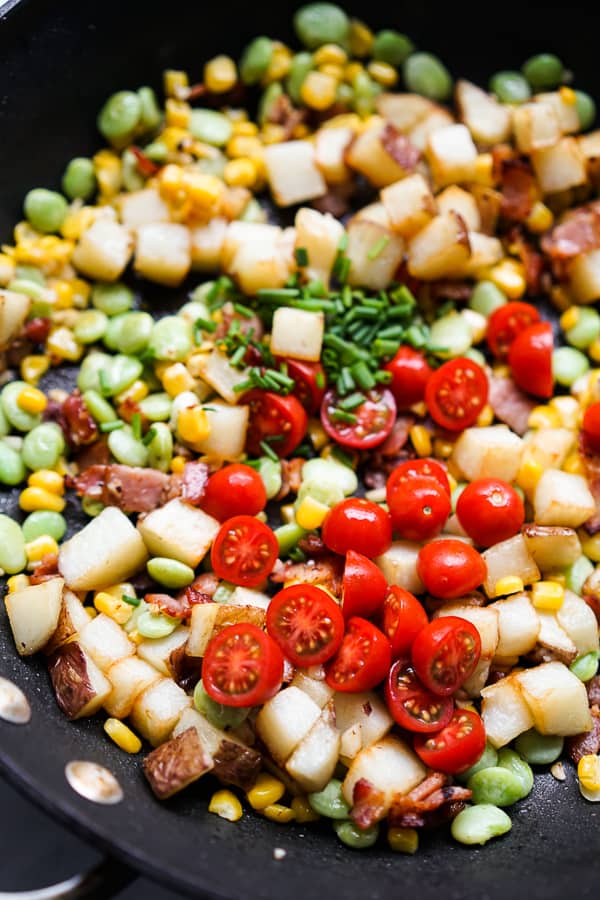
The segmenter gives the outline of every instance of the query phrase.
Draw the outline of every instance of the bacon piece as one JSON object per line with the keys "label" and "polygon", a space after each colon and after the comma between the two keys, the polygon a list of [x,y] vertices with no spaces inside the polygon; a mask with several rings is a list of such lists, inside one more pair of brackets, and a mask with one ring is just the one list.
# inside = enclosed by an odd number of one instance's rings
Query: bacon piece
{"label": "bacon piece", "polygon": [[308,111],[295,108],[291,102],[287,94],[281,94],[270,106],[267,120],[272,123],[281,125],[284,129],[283,140],[290,140],[296,127],[306,119]]}
{"label": "bacon piece", "polygon": [[184,500],[191,505],[195,506],[199,506],[204,496],[209,474],[208,466],[200,462],[188,462],[184,465],[182,489],[182,495]]}
{"label": "bacon piece", "polygon": [[77,389],[66,398],[61,407],[58,421],[62,428],[67,441],[73,449],[93,443],[99,436],[98,427],[85,405],[80,391]]}
{"label": "bacon piece", "polygon": [[190,617],[193,605],[210,602],[212,597],[191,585],[181,591],[174,597],[168,594],[151,592],[146,594],[144,599],[146,603],[157,608],[163,613],[175,619],[184,620]]}
{"label": "bacon piece", "polygon": [[81,472],[93,466],[105,466],[109,464],[111,456],[108,444],[107,437],[103,436],[93,443],[82,448],[78,451],[74,458],[80,472]]}
{"label": "bacon piece", "polygon": [[186,651],[186,645],[185,643],[172,651],[167,661],[167,666],[174,680],[181,688],[187,692],[193,690],[200,679],[202,667],[202,659],[190,656]]}
{"label": "bacon piece", "polygon": [[397,130],[391,123],[387,123],[384,128],[381,134],[380,141],[383,147],[386,151],[405,172],[413,172],[421,158],[421,151],[410,141],[408,137]]}
{"label": "bacon piece", "polygon": [[51,579],[59,575],[58,564],[58,555],[53,553],[45,555],[39,564],[34,570],[30,576],[30,585],[38,584]]}
{"label": "bacon piece", "polygon": [[597,707],[591,709],[592,717],[592,729],[588,732],[583,733],[566,739],[565,745],[568,754],[573,763],[577,764],[582,757],[588,754],[592,754],[596,755],[600,750],[600,712]]}
{"label": "bacon piece", "polygon": [[296,563],[277,561],[270,577],[275,584],[281,584],[291,580],[309,584],[319,584],[331,591],[335,595],[340,595],[343,571],[343,562],[341,558],[332,555],[318,560],[310,559],[302,563]]}
{"label": "bacon piece", "polygon": [[570,259],[584,252],[600,247],[600,202],[596,201],[579,207],[567,213],[559,224],[541,239],[541,246],[544,252],[556,260],[565,260]]}
{"label": "bacon piece", "polygon": [[104,466],[91,466],[78,476],[71,480],[70,485],[74,487],[78,494],[100,501],[106,506],[115,506],[126,512],[149,512],[164,504],[166,495],[171,487],[171,478],[166,474],[153,469],[115,464]]}
{"label": "bacon piece", "polygon": [[310,533],[302,537],[298,542],[298,547],[308,556],[312,558],[316,558],[328,555],[329,551],[322,539],[317,533]]}
{"label": "bacon piece", "polygon": [[346,192],[341,190],[336,187],[331,187],[325,194],[311,201],[310,204],[314,209],[324,214],[329,213],[336,218],[341,218],[349,213],[351,208],[349,196]]}
{"label": "bacon piece", "polygon": [[516,159],[505,159],[500,165],[500,176],[502,197],[501,214],[506,220],[521,222],[527,219],[537,197],[536,181],[531,166],[525,160],[518,158]]}
{"label": "bacon piece", "polygon": [[360,829],[366,829],[384,818],[386,814],[386,800],[384,792],[375,788],[372,783],[365,778],[361,778],[355,783],[353,791],[353,805],[350,813],[350,817]]}
{"label": "bacon piece", "polygon": [[[422,782],[406,795],[397,795],[393,799],[388,818],[391,826],[396,827],[420,827],[427,824],[433,825],[439,821],[439,811],[444,807],[468,800],[473,795],[469,789],[449,784],[449,777],[440,772],[433,772]],[[432,813],[436,813],[436,819],[431,818]],[[449,817],[445,814],[442,821]]]}
{"label": "bacon piece", "polygon": [[596,506],[596,512],[584,523],[584,527],[590,535],[594,535],[600,531],[600,455],[592,450],[586,442],[582,433],[579,442],[579,448],[589,489],[594,499]]}
{"label": "bacon piece", "polygon": [[528,294],[538,295],[541,291],[541,282],[545,264],[544,257],[539,252],[535,250],[531,242],[526,239],[521,226],[515,226],[511,230],[508,236],[509,245],[511,246],[511,252],[516,252],[520,258],[524,267]]}
{"label": "bacon piece", "polygon": [[529,417],[536,404],[513,383],[512,379],[498,376],[491,376],[489,380],[489,402],[497,419],[506,424],[519,435],[523,435],[527,431]]}
{"label": "bacon piece", "polygon": [[597,706],[600,710],[600,676],[596,675],[587,683],[587,691],[590,707]]}
{"label": "bacon piece", "polygon": [[24,334],[26,338],[36,344],[44,344],[49,334],[51,326],[51,320],[47,317],[35,317],[26,323],[24,330]]}
{"label": "bacon piece", "polygon": [[306,459],[299,457],[288,460],[284,459],[281,460],[281,471],[282,485],[274,500],[278,501],[283,500],[290,493],[297,494],[300,488],[302,477],[302,469]]}
{"label": "bacon piece", "polygon": [[432,300],[452,300],[465,302],[469,300],[473,291],[473,284],[469,282],[453,281],[443,279],[431,283],[428,287],[429,298]]}

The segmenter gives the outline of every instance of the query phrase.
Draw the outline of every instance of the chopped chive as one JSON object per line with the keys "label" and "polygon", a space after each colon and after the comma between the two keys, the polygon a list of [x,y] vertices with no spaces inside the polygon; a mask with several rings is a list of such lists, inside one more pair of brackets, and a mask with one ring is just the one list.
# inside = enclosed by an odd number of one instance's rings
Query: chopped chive
{"label": "chopped chive", "polygon": [[393,377],[391,372],[389,371],[379,369],[375,372],[375,376],[377,383],[382,384],[387,384],[391,383]]}
{"label": "chopped chive", "polygon": [[374,387],[376,383],[375,379],[365,362],[362,360],[353,365],[351,368],[351,373],[357,384],[364,390],[368,390]]}
{"label": "chopped chive", "polygon": [[304,247],[299,247],[295,249],[295,256],[296,262],[299,267],[304,267],[308,266],[309,262],[308,250]]}
{"label": "chopped chive", "polygon": [[245,379],[244,381],[237,384],[233,386],[233,393],[241,393],[256,385],[254,385],[251,379]]}
{"label": "chopped chive", "polygon": [[304,299],[295,300],[291,305],[295,308],[311,312],[336,312],[336,305],[334,301],[314,298],[306,298]]}
{"label": "chopped chive", "polygon": [[157,429],[152,425],[144,437],[143,436],[142,442],[144,446],[148,446],[153,440],[157,433]]}
{"label": "chopped chive", "polygon": [[285,301],[301,297],[300,296],[300,291],[295,288],[282,288],[278,289],[264,288],[260,288],[257,292],[256,296],[259,299],[271,301]]}
{"label": "chopped chive", "polygon": [[131,596],[123,594],[121,600],[131,606],[138,607],[141,603],[141,599],[135,596]]}
{"label": "chopped chive", "polygon": [[247,351],[247,347],[244,345],[240,345],[235,351],[232,355],[229,360],[230,365],[234,367],[238,367],[243,361]]}
{"label": "chopped chive", "polygon": [[337,445],[333,445],[332,450],[332,456],[336,457],[341,463],[351,468],[353,467],[353,463],[354,461],[350,455],[343,450]]}
{"label": "chopped chive", "polygon": [[378,337],[384,340],[387,339],[401,339],[404,333],[404,329],[402,325],[392,325],[382,329],[378,333]]}
{"label": "chopped chive", "polygon": [[111,394],[112,390],[109,378],[105,369],[101,369],[98,373],[98,376],[101,392],[104,396],[108,396]]}
{"label": "chopped chive", "polygon": [[234,309],[238,314],[247,319],[251,318],[254,314],[253,310],[246,306],[238,302],[234,303]]}
{"label": "chopped chive", "polygon": [[321,390],[325,388],[325,378],[323,372],[318,371],[315,376],[315,382],[318,389]]}
{"label": "chopped chive", "polygon": [[348,243],[348,235],[345,231],[338,244],[338,252],[343,252],[347,249]]}
{"label": "chopped chive", "polygon": [[279,462],[279,458],[267,441],[262,441],[259,445],[264,454],[270,459],[275,462]]}
{"label": "chopped chive", "polygon": [[378,337],[374,342],[373,349],[374,354],[379,357],[394,356],[400,346],[399,341],[397,341],[382,339]]}
{"label": "chopped chive", "polygon": [[356,391],[338,402],[339,409],[350,412],[362,405],[366,398],[365,394]]}
{"label": "chopped chive", "polygon": [[307,558],[304,552],[297,546],[291,549],[288,553],[289,559],[294,562],[299,563],[305,562]]}
{"label": "chopped chive", "polygon": [[194,324],[194,328],[197,332],[201,330],[210,333],[214,333],[217,328],[217,324],[213,321],[202,318],[198,318]]}
{"label": "chopped chive", "polygon": [[387,235],[383,235],[370,249],[367,254],[368,259],[372,261],[378,258],[384,250],[388,244],[390,239]]}
{"label": "chopped chive", "polygon": [[330,417],[333,421],[343,423],[352,424],[356,424],[357,420],[357,416],[352,413],[346,412],[343,410],[336,408],[329,413]]}
{"label": "chopped chive", "polygon": [[140,413],[137,412],[132,415],[131,422],[131,426],[133,433],[134,438],[139,441],[142,439],[142,419]]}
{"label": "chopped chive", "polygon": [[349,275],[351,263],[349,257],[341,257],[337,270],[336,275],[338,279],[341,284],[345,284],[347,281]]}
{"label": "chopped chive", "polygon": [[115,420],[111,422],[101,423],[99,427],[102,432],[106,433],[114,431],[124,427],[125,422],[121,420]]}

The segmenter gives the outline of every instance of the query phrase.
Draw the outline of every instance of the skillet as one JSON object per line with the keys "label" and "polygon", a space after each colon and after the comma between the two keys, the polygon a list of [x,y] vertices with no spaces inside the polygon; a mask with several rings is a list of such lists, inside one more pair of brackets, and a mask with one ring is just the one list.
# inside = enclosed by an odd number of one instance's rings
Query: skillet
{"label": "skillet", "polygon": [[[97,846],[135,870],[191,895],[231,900],[284,897],[289,900],[328,896],[365,900],[412,895],[420,900],[519,897],[554,899],[575,891],[579,899],[595,895],[600,866],[597,808],[581,800],[571,767],[563,784],[546,774],[536,780],[534,792],[514,809],[512,833],[482,849],[465,849],[443,833],[425,838],[416,857],[397,856],[382,845],[361,854],[342,847],[327,827],[279,826],[249,814],[233,825],[205,811],[211,786],[203,781],[162,806],[153,799],[141,774],[139,760],[126,756],[106,739],[97,720],[69,723],[54,705],[43,661],[17,659],[2,603],[0,607],[0,675],[10,678],[24,690],[32,707],[31,723],[20,728],[0,722],[0,770],[33,800]],[[253,8],[233,2],[217,6],[176,2],[159,6],[151,0],[103,0],[100,4],[71,0],[9,0],[0,12],[0,237],[8,240],[26,190],[37,185],[55,187],[64,163],[74,155],[91,153],[97,145],[94,117],[104,98],[117,89],[149,83],[158,88],[164,67],[185,68],[199,76],[203,61],[218,51],[237,53],[250,37],[262,33],[291,39],[291,15],[296,4]],[[516,68],[531,52],[554,50],[576,69],[578,87],[600,95],[593,38],[600,15],[575,7],[443,7],[425,1],[405,9],[382,2],[346,2],[344,6],[376,26],[395,26],[409,33],[421,48],[437,52],[453,71],[485,84],[490,73],[502,68]],[[70,790],[63,775],[66,762],[83,758],[104,764],[118,777],[126,796],[118,806],[95,806]],[[152,310],[163,311],[174,302],[157,288],[144,287],[144,297]],[[75,372],[64,369],[51,375],[53,386],[72,387]],[[0,511],[17,512],[16,492],[0,492]],[[72,500],[66,510],[72,532],[83,525],[81,514]],[[287,851],[283,860],[272,857],[276,846]]]}

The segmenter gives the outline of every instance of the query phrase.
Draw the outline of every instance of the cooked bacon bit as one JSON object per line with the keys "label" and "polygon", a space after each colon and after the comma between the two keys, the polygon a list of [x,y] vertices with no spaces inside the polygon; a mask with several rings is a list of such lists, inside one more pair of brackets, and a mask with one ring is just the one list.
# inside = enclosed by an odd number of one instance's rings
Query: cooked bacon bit
{"label": "cooked bacon bit", "polygon": [[51,326],[51,320],[47,317],[35,317],[26,323],[24,330],[25,337],[34,343],[39,344],[44,344],[49,334]]}
{"label": "cooked bacon bit", "polygon": [[336,188],[330,188],[324,195],[311,201],[310,205],[319,212],[324,213],[329,213],[336,218],[341,218],[349,213],[351,208],[349,197],[346,192],[341,191]]}
{"label": "cooked bacon bit", "polygon": [[114,464],[105,466],[93,465],[70,481],[70,485],[81,495],[100,501],[106,506],[116,506],[126,512],[149,512],[164,504],[165,496],[171,487],[171,477],[163,473],[153,469]]}
{"label": "cooked bacon bit", "polygon": [[281,459],[281,471],[282,485],[274,500],[278,501],[283,500],[290,493],[297,494],[300,488],[302,477],[302,469],[306,460],[302,458],[294,458],[289,460]]}
{"label": "cooked bacon bit", "polygon": [[363,481],[368,488],[380,488],[385,486],[389,476],[399,463],[415,456],[414,450],[409,447],[404,449],[407,443],[410,430],[416,421],[416,417],[412,415],[399,415],[389,436],[383,444],[370,453],[366,460],[366,464],[362,474]]}
{"label": "cooked bacon bit", "polygon": [[199,462],[187,462],[184,467],[182,483],[182,495],[184,500],[191,505],[199,506],[204,496],[209,474],[208,468],[206,464]]}
{"label": "cooked bacon bit", "polygon": [[386,811],[386,800],[384,792],[377,789],[367,779],[361,778],[355,783],[353,791],[353,805],[349,815],[359,828],[366,829],[385,817]]}
{"label": "cooked bacon bit", "polygon": [[561,222],[542,238],[541,245],[543,251],[555,260],[563,260],[570,259],[584,252],[600,247],[600,202],[597,201],[577,208],[566,214]]}
{"label": "cooked bacon bit", "polygon": [[142,431],[146,430],[150,421],[142,414],[138,403],[128,396],[123,402],[119,404],[117,410],[120,418],[129,423],[133,421],[134,415],[139,415],[141,419],[141,427]]}
{"label": "cooked bacon bit", "polygon": [[36,567],[30,576],[30,584],[38,584],[47,581],[59,575],[58,564],[58,554],[47,554],[42,559],[40,563]]}
{"label": "cooked bacon bit", "polygon": [[566,739],[565,745],[568,754],[573,763],[577,764],[582,757],[588,754],[598,754],[600,751],[600,712],[597,707],[591,709],[592,717],[592,727],[590,731]]}
{"label": "cooked bacon bit", "polygon": [[319,584],[331,591],[335,595],[340,595],[343,570],[343,564],[341,558],[332,556],[316,560],[308,560],[303,563],[296,563],[277,561],[270,577],[273,582],[277,584],[284,583],[288,581],[298,581],[310,584]]}
{"label": "cooked bacon bit", "polygon": [[308,111],[295,108],[286,94],[280,94],[271,105],[269,109],[269,113],[267,118],[270,123],[278,124],[283,127],[283,140],[288,140],[292,135],[296,127],[306,119]]}
{"label": "cooked bacon bit", "polygon": [[246,335],[250,335],[253,340],[260,340],[265,332],[260,318],[256,315],[247,317],[236,311],[232,303],[227,301],[221,309],[222,318],[214,334],[215,341],[224,338],[229,332],[233,321],[239,322],[239,328],[240,334]]}
{"label": "cooked bacon bit", "polygon": [[315,533],[310,533],[302,537],[298,542],[298,547],[309,557],[316,558],[328,555],[329,551],[319,535]]}
{"label": "cooked bacon bit", "polygon": [[382,132],[380,139],[381,144],[386,151],[405,172],[413,172],[421,158],[421,151],[404,135],[395,128],[391,123],[387,123]]}
{"label": "cooked bacon bit", "polygon": [[201,675],[202,661],[200,658],[190,656],[186,651],[186,642],[172,651],[167,661],[167,666],[175,682],[185,691],[192,691],[200,679]]}
{"label": "cooked bacon bit", "polygon": [[107,436],[103,436],[92,444],[82,448],[75,456],[74,458],[80,472],[84,471],[92,466],[105,466],[109,464],[111,455],[108,446]]}
{"label": "cooked bacon bit", "polygon": [[[210,602],[220,582],[213,573],[205,573],[196,577],[192,584],[180,591],[175,598],[169,597],[164,602],[165,608],[161,610],[175,618],[185,619],[189,617],[193,606],[199,604]],[[155,595],[166,598],[168,595]]]}
{"label": "cooked bacon bit", "polygon": [[428,292],[430,300],[452,300],[465,302],[469,300],[473,291],[473,284],[468,282],[453,281],[447,280],[440,280],[431,283],[428,287]]}
{"label": "cooked bacon bit", "polygon": [[132,144],[129,149],[133,154],[135,156],[138,170],[146,178],[153,176],[159,171],[159,167],[151,160],[148,157],[140,148]]}
{"label": "cooked bacon bit", "polygon": [[497,419],[506,424],[519,435],[523,435],[528,429],[528,423],[529,417],[536,404],[516,386],[511,378],[492,376],[489,380],[489,402]]}
{"label": "cooked bacon bit", "polygon": [[587,691],[590,707],[598,707],[600,710],[600,676],[596,675],[587,683]]}
{"label": "cooked bacon bit", "polygon": [[492,236],[496,235],[497,224],[501,209],[502,203],[502,194],[493,188],[488,187],[481,185],[473,185],[471,189],[477,203],[481,221],[480,231],[484,234]]}
{"label": "cooked bacon bit", "polygon": [[191,589],[208,597],[210,601],[219,585],[219,580],[212,572],[199,575],[195,578],[191,585],[184,589],[184,591],[188,591]]}
{"label": "cooked bacon bit", "polygon": [[63,428],[67,440],[72,449],[93,443],[99,436],[98,427],[85,405],[80,392],[77,388],[62,404],[59,422]]}
{"label": "cooked bacon bit", "polygon": [[579,441],[579,448],[589,489],[594,499],[596,506],[596,511],[588,521],[584,523],[584,527],[590,535],[594,535],[600,531],[600,454],[594,452],[588,445],[582,432]]}
{"label": "cooked bacon bit", "polygon": [[532,209],[534,203],[537,198],[537,191],[535,178],[530,164],[522,159],[507,159],[501,162],[500,175],[502,194],[501,215],[506,219],[519,222],[525,221]]}
{"label": "cooked bacon bit", "polygon": [[[389,815],[389,824],[394,827],[420,827],[427,824],[431,825],[436,824],[440,819],[439,812],[441,808],[466,801],[472,796],[472,792],[466,788],[455,785],[450,785],[448,776],[438,772],[434,772],[430,775],[419,785],[406,795],[397,795],[393,799]],[[446,820],[451,810],[446,810],[441,821]],[[432,813],[436,813],[435,820],[427,817]]]}

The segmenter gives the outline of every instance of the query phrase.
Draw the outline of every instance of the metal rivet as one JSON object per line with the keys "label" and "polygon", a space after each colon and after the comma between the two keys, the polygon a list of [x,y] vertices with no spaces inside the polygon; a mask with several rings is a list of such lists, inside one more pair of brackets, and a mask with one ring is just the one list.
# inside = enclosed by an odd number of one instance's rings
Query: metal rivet
{"label": "metal rivet", "polygon": [[124,796],[123,790],[115,776],[106,768],[96,763],[78,760],[68,763],[65,768],[65,775],[69,784],[74,791],[90,801],[101,804],[112,805],[120,802]]}
{"label": "metal rivet", "polygon": [[31,709],[28,701],[24,693],[11,681],[0,676],[0,718],[12,724],[27,724],[31,718]]}

